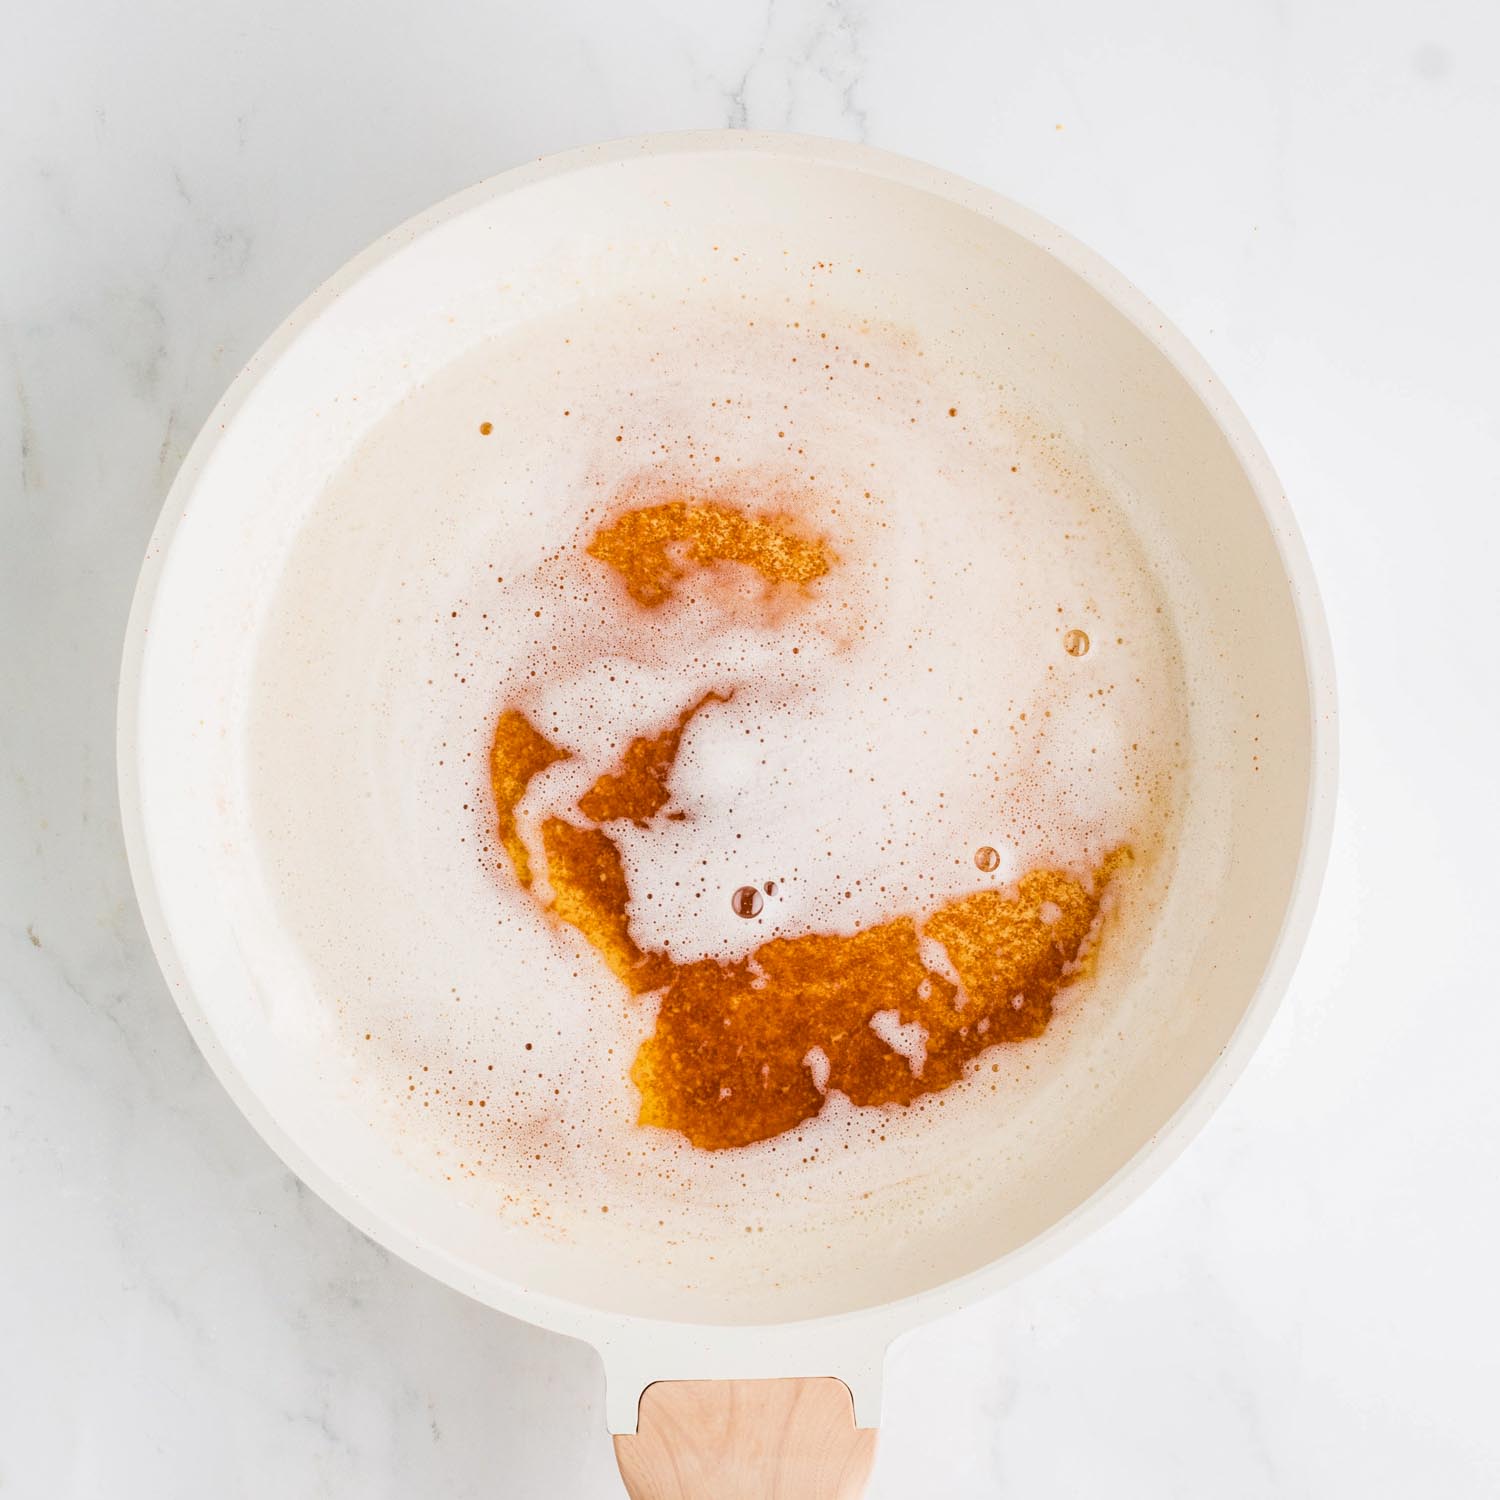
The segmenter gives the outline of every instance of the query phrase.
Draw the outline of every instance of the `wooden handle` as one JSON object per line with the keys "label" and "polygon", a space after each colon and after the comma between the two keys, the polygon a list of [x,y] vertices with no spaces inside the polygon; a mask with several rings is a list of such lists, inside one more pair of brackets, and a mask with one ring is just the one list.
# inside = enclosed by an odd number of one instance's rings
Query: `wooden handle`
{"label": "wooden handle", "polygon": [[852,1397],[843,1382],[832,1378],[764,1380],[672,1381],[651,1384],[641,1398],[637,1434],[614,1437],[616,1458],[631,1500],[860,1500],[873,1463],[877,1432],[855,1427]]}

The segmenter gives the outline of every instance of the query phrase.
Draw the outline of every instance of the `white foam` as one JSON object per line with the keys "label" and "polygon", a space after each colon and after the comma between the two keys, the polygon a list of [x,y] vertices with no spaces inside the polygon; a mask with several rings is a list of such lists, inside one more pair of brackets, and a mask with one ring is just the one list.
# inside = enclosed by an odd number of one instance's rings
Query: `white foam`
{"label": "white foam", "polygon": [[[652,1003],[629,1000],[590,947],[519,889],[493,845],[486,754],[499,710],[516,705],[573,756],[536,779],[521,811],[527,837],[545,812],[566,812],[631,737],[658,732],[710,690],[733,695],[702,709],[683,735],[668,809],[647,828],[612,824],[631,881],[633,935],[677,958],[741,956],[774,935],[853,929],[1009,880],[1040,863],[1086,872],[1108,848],[1128,842],[1146,855],[1126,881],[1108,952],[1124,956],[1149,940],[1153,896],[1169,869],[1186,718],[1179,651],[1146,554],[1118,506],[986,378],[893,331],[827,319],[804,328],[769,307],[699,309],[663,360],[661,319],[584,308],[472,353],[385,420],[310,516],[290,559],[262,649],[249,747],[264,868],[301,947],[317,1004],[337,1023],[376,1125],[501,1209],[557,1228],[606,1202],[623,1232],[713,1233],[728,1213],[812,1224],[834,1204],[910,1192],[913,1144],[951,1154],[982,1120],[1032,1130],[1049,1081],[1030,1069],[1116,1024],[1108,969],[1064,994],[1061,1020],[1041,1043],[985,1053],[971,1080],[908,1111],[856,1109],[834,1094],[817,1122],[755,1148],[712,1155],[636,1125],[629,1062],[652,1023]],[[629,609],[619,578],[578,550],[625,491],[649,500],[671,491],[789,510],[837,556],[833,570],[798,597],[690,589],[651,615]],[[733,913],[732,892],[775,882],[755,919]],[[1084,628],[1092,649],[1071,658],[1061,638]],[[982,874],[973,851],[998,849],[1000,868]],[[897,1030],[916,1062],[922,1041]]]}
{"label": "white foam", "polygon": [[895,1052],[906,1059],[914,1076],[921,1077],[926,1055],[927,1031],[918,1022],[901,1024],[899,1010],[883,1010],[875,1013],[869,1020],[869,1028]]}

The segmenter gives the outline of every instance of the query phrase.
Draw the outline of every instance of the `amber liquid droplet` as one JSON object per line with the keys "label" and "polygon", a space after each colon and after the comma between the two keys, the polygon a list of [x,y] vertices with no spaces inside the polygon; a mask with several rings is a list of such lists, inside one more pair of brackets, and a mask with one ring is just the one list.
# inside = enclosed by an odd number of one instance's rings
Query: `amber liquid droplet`
{"label": "amber liquid droplet", "polygon": [[995,871],[1000,863],[1000,856],[998,851],[990,846],[983,846],[975,851],[974,860],[976,867],[986,873]]}
{"label": "amber liquid droplet", "polygon": [[753,918],[761,912],[763,905],[763,899],[761,893],[756,887],[747,885],[736,890],[731,899],[731,904],[735,914],[743,918]]}
{"label": "amber liquid droplet", "polygon": [[1080,657],[1088,652],[1090,648],[1090,640],[1087,634],[1081,629],[1074,628],[1067,631],[1063,639],[1064,648],[1070,656]]}

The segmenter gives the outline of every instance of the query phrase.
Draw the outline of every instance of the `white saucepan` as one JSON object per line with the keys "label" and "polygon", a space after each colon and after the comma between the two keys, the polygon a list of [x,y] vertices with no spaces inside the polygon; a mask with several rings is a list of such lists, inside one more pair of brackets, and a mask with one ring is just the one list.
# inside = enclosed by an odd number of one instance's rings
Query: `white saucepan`
{"label": "white saucepan", "polygon": [[[183,464],[150,544],[129,624],[120,691],[119,774],[129,857],[147,928],[176,1000],[214,1071],[267,1142],[301,1178],[374,1239],[482,1303],[593,1344],[606,1366],[609,1420],[627,1485],[635,1496],[855,1495],[870,1464],[886,1347],[909,1328],[987,1296],[1066,1247],[1142,1190],[1205,1121],[1265,1031],[1308,927],[1324,863],[1333,808],[1334,720],[1331,656],[1310,569],[1276,476],[1244,420],[1200,359],[1137,291],[1077,242],[1014,204],[939,171],[874,151],[810,138],[708,133],[633,140],[549,158],[478,185],[404,225],[349,263],[290,318],[235,380]],[[1055,1160],[941,1233],[914,1233],[869,1254],[854,1225],[830,1224],[830,1248],[850,1269],[800,1284],[794,1246],[781,1281],[753,1286],[706,1269],[687,1293],[663,1266],[617,1254],[608,1217],[562,1243],[444,1190],[317,1081],[321,1032],[301,1025],[254,935],[255,861],[247,843],[243,735],[256,643],[287,549],[310,505],[383,413],[481,342],[549,308],[618,292],[645,277],[691,276],[705,246],[780,247],[805,263],[858,263],[874,312],[916,329],[958,330],[1004,373],[1006,385],[1152,511],[1197,598],[1194,649],[1212,653],[1213,712],[1223,794],[1182,835],[1216,851],[1218,877],[1180,920],[1181,973],[1147,1000],[1164,1020],[1158,1045],[1080,1113]],[[504,1003],[534,1004],[519,984]]]}

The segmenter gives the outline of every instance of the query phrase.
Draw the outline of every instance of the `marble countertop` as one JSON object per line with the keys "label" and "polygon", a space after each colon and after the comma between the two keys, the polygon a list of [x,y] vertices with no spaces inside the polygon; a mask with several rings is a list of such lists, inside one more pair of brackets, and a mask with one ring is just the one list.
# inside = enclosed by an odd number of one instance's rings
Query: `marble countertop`
{"label": "marble countertop", "polygon": [[23,1500],[442,1496],[597,1500],[621,1494],[603,1427],[601,1372],[590,1350],[486,1311],[379,1251],[291,1178],[206,1072],[152,963],[125,871],[113,781],[114,683],[126,611],[144,541],[185,447],[236,369],[305,291],[384,229],[450,191],[529,157],[596,139],[693,125],[785,128],[858,138],[939,163],[1019,199],[1078,234],[1144,288],[1205,352],[1258,428],[1292,496],[1327,598],[1344,703],[1343,787],[1333,864],[1305,961],[1265,1046],[1210,1127],[1156,1187],[1087,1244],[983,1308],[913,1336],[893,1356],[874,1497],[1476,1497],[1500,1491],[1496,1240],[1500,1225],[1500,1021],[1495,974],[1497,419],[1497,11],[1475,0],[1403,5],[899,3],[895,0],[407,5],[348,0],[66,0],[12,15],[0,67],[0,1487]]}

